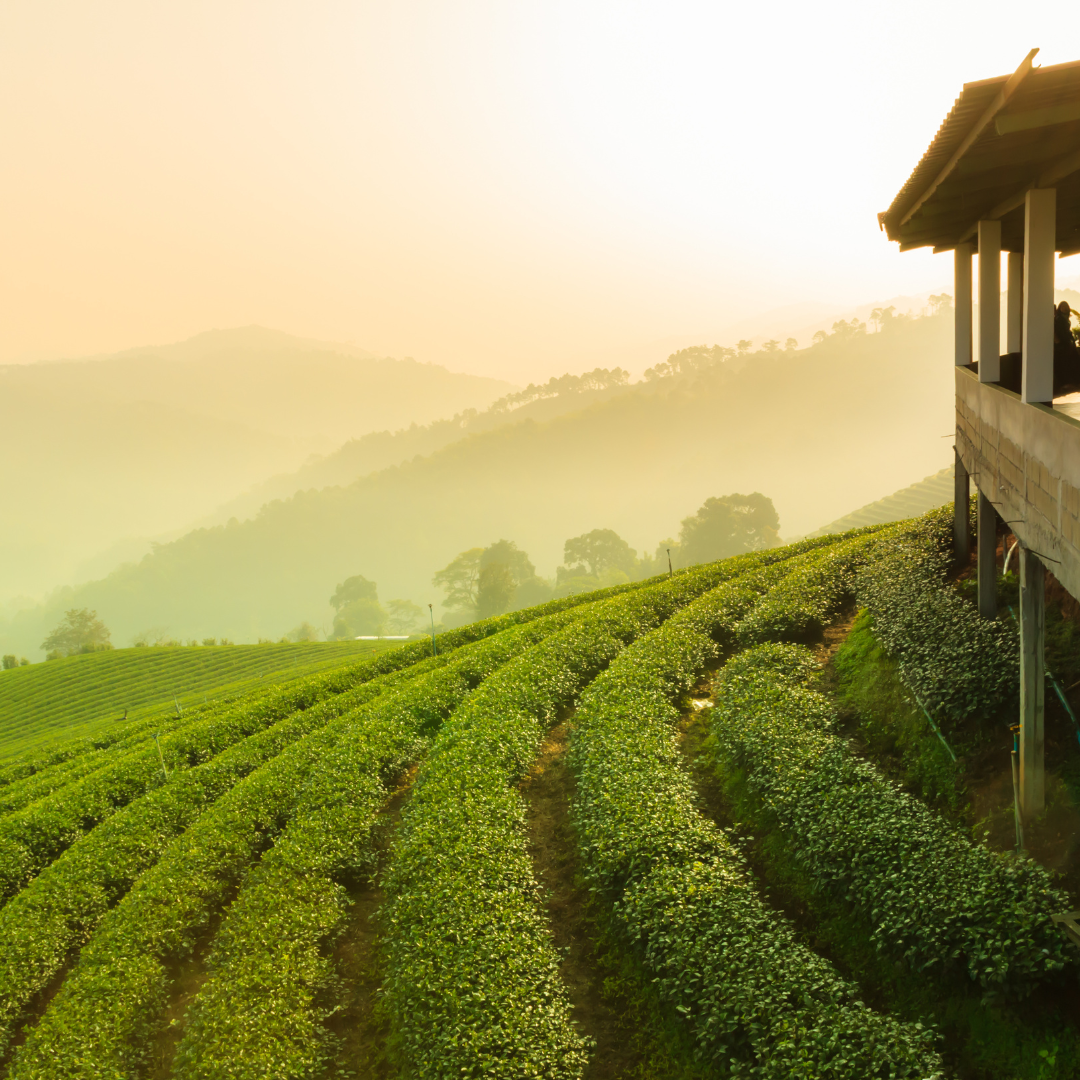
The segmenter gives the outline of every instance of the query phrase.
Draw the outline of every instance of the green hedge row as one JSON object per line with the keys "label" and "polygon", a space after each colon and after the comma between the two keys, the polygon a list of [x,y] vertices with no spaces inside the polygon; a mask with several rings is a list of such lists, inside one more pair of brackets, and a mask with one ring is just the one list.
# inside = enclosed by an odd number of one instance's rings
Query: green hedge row
{"label": "green hedge row", "polygon": [[[430,640],[424,640],[397,647],[370,659],[344,663],[334,671],[285,682],[271,691],[265,688],[252,690],[232,699],[196,709],[177,717],[169,713],[119,724],[105,732],[96,732],[91,736],[61,741],[36,751],[33,758],[20,758],[0,764],[0,788],[70,762],[81,756],[103,750],[115,750],[146,739],[154,731],[173,731],[221,710],[231,711],[262,700],[271,692],[286,691],[302,683],[321,680],[323,688],[319,695],[340,692],[359,682],[398,670],[432,655]],[[436,644],[440,654],[529,621],[649,585],[645,580],[551,601],[535,607],[496,616],[436,635]]]}
{"label": "green hedge row", "polygon": [[[322,1022],[334,1006],[335,972],[324,947],[343,927],[349,909],[341,878],[354,875],[370,855],[370,828],[388,793],[368,805],[353,804],[350,796],[365,765],[357,755],[341,755],[333,770],[327,770],[323,794],[313,814],[298,816],[259,865],[228,913],[208,960],[214,972],[192,1003],[187,1028],[176,1055],[176,1073],[183,1077],[295,1077],[307,1075],[332,1052],[333,1045]],[[432,718],[443,724],[469,693],[516,656],[582,616],[576,609],[493,638],[483,649],[454,667],[454,679],[441,689],[430,680],[426,694],[412,694],[395,709],[436,710]],[[429,733],[436,727],[429,719],[421,728]]]}
{"label": "green hedge row", "polygon": [[1019,692],[1019,636],[1015,625],[1009,617],[991,621],[982,618],[973,604],[959,595],[947,580],[952,563],[952,505],[931,512],[902,531],[897,538],[860,572],[856,585],[858,603],[872,614],[874,633],[887,652],[899,662],[900,675],[940,723],[962,720],[971,714],[995,708]]}
{"label": "green hedge row", "polygon": [[888,532],[879,527],[861,530],[806,558],[777,584],[759,604],[753,607],[734,629],[736,640],[743,645],[767,641],[815,640],[854,591],[857,569],[865,560],[868,551],[877,547]]}
{"label": "green hedge row", "polygon": [[504,669],[482,686],[443,728],[416,781],[393,852],[387,880],[384,1000],[392,1022],[391,1046],[408,1076],[417,1078],[525,1077],[580,1078],[586,1063],[586,1043],[575,1030],[527,848],[525,805],[516,785],[534,758],[550,722],[626,645],[720,582],[783,555],[769,553],[729,560],[594,607],[586,617]]}
{"label": "green hedge row", "polygon": [[286,750],[295,781],[302,764],[311,765],[333,742],[350,713],[419,669],[415,667],[374,680],[298,713],[236,744],[204,765],[180,773],[136,802],[119,811],[65,851],[0,911],[0,1055],[13,1036],[21,1013],[33,996],[45,987],[66,962],[73,947],[83,946],[111,907],[129,890],[134,882],[166,852],[172,842],[210,809],[216,800],[245,780],[283,770],[281,754]]}
{"label": "green hedge row", "polygon": [[[158,749],[152,741],[117,757],[109,765],[0,820],[0,899],[8,900],[71,845],[120,810],[158,789],[181,781],[186,773],[205,764],[228,748],[296,712],[305,710],[346,690],[339,676],[319,675],[235,708],[221,708],[161,739],[161,753],[170,772],[169,782],[165,780]],[[371,676],[375,663],[362,674]]]}
{"label": "green hedge row", "polygon": [[725,833],[701,814],[677,741],[678,703],[722,644],[734,643],[736,622],[744,635],[755,607],[772,609],[758,625],[762,634],[804,633],[817,590],[801,590],[805,606],[785,623],[774,601],[777,594],[799,595],[798,581],[825,582],[828,566],[839,580],[851,572],[845,557],[804,560],[774,585],[775,574],[749,574],[704,596],[628,649],[584,692],[575,717],[569,761],[578,783],[572,816],[579,836],[587,884],[609,904],[613,926],[640,957],[660,998],[685,1022],[694,1039],[699,1065],[741,1077],[925,1078],[941,1075],[941,1062],[925,1029],[870,1011],[828,962],[801,944],[790,924],[762,902],[740,852]]}
{"label": "green hedge row", "polygon": [[985,988],[1023,994],[1073,961],[1073,950],[1049,916],[1070,907],[1066,894],[1052,886],[1050,875],[1034,862],[998,855],[981,846],[880,774],[873,765],[858,758],[836,730],[830,701],[807,685],[816,667],[808,649],[774,644],[753,649],[729,662],[717,678],[710,742],[721,777],[741,776],[745,790],[784,841],[790,856],[821,894],[850,905],[879,951],[937,979],[960,971]]}
{"label": "green hedge row", "polygon": [[[105,766],[0,820],[0,902],[8,899],[71,844],[110,815],[164,783],[157,747],[143,737],[129,753],[118,755]],[[177,719],[169,735],[160,742],[169,769],[185,770],[202,764],[235,742],[291,714],[375,677],[403,670],[430,657],[430,642],[420,641],[383,653],[372,659],[345,665],[339,670],[297,680],[278,689],[208,709],[195,720]],[[552,614],[572,610],[594,601],[590,593],[491,618],[447,633],[439,638],[441,652],[446,653],[504,630]]]}
{"label": "green hedge row", "polygon": [[[212,979],[195,1010],[198,1020],[182,1054],[191,1075],[290,1075],[289,1067],[309,1068],[320,1047],[303,1039],[318,1025],[317,1011],[305,1030],[292,1027],[302,1013],[287,1011],[298,1002],[279,992],[294,977],[301,1002],[310,989],[304,978],[313,972],[287,968],[298,955],[276,932],[314,933],[317,955],[325,918],[341,908],[344,896],[331,878],[315,879],[318,869],[344,868],[362,857],[370,827],[396,775],[423,750],[426,729],[434,728],[489,671],[579,616],[571,610],[488,639],[441,662],[429,660],[413,669],[439,665],[395,690],[338,719],[243,780],[196,821],[103,920],[42,1019],[16,1053],[14,1071],[19,1077],[117,1077],[144,1070],[150,1041],[171,983],[170,963],[190,953],[204,928],[260,852],[271,842],[265,872],[256,870],[226,922],[225,937],[262,922],[262,936],[246,942],[252,961],[261,942],[265,984],[246,982],[238,970],[229,1005],[238,1011],[230,1018],[206,1005],[223,988],[222,979]],[[235,1021],[224,1045],[217,1043],[215,1024]],[[316,911],[299,903],[306,874]],[[228,944],[215,951],[215,963],[228,954]],[[262,1014],[254,1032],[244,1022]],[[291,1059],[279,1036],[299,1054]],[[276,883],[285,886],[276,897],[268,894]],[[298,889],[289,890],[289,870]],[[309,913],[317,925],[304,925]]]}

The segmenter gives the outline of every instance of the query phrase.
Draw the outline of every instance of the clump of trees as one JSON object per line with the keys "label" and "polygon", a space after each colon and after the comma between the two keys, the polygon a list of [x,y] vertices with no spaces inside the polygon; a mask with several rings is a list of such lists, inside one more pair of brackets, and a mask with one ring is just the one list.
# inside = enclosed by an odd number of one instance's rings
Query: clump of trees
{"label": "clump of trees", "polygon": [[506,395],[495,402],[489,407],[488,412],[493,413],[504,412],[536,400],[568,394],[575,394],[593,390],[604,390],[626,385],[629,380],[629,373],[622,368],[607,369],[598,367],[592,371],[577,375],[568,374],[550,378],[546,384],[529,384],[524,390]]}
{"label": "clump of trees", "polygon": [[776,546],[779,542],[779,518],[771,499],[757,492],[747,495],[735,494],[707,499],[695,514],[682,520],[678,544],[669,545],[680,566],[690,566]]}
{"label": "clump of trees", "polygon": [[683,519],[678,540],[662,540],[653,556],[639,555],[613,529],[599,528],[564,541],[563,563],[557,569],[554,583],[538,576],[530,559],[513,541],[501,540],[485,548],[477,547],[463,552],[433,577],[433,583],[444,590],[443,607],[453,613],[451,619],[478,619],[542,603],[546,600],[640,580],[668,571],[669,564],[680,568],[774,546],[779,543],[779,519],[771,499],[759,493],[735,494],[707,499],[695,514]]}
{"label": "clump of trees", "polygon": [[94,610],[84,609],[69,609],[60,623],[45,639],[41,646],[46,653],[46,659],[50,660],[82,653],[88,653],[113,649],[110,632]]}
{"label": "clump of trees", "polygon": [[18,666],[28,666],[30,662],[25,656],[18,660],[14,654],[5,654],[2,659],[2,666],[3,670],[8,670],[13,669]]}
{"label": "clump of trees", "polygon": [[[354,575],[338,585],[329,602],[336,611],[331,639],[342,640],[363,636],[381,636],[387,634],[412,634],[424,617],[423,609],[412,601],[401,599],[392,599],[383,607],[378,600],[377,585],[361,575]],[[318,640],[314,638],[291,638],[291,640]]]}
{"label": "clump of trees", "polygon": [[539,577],[530,559],[514,542],[502,539],[484,548],[476,547],[460,553],[452,562],[434,575],[432,583],[445,591],[444,607],[468,618],[485,618],[508,611],[545,602],[554,594],[552,584]]}
{"label": "clump of trees", "polygon": [[557,568],[555,594],[559,596],[570,595],[619,584],[650,576],[654,571],[652,561],[646,558],[639,559],[634,549],[612,529],[595,529],[587,533],[567,540],[564,545],[563,564]]}

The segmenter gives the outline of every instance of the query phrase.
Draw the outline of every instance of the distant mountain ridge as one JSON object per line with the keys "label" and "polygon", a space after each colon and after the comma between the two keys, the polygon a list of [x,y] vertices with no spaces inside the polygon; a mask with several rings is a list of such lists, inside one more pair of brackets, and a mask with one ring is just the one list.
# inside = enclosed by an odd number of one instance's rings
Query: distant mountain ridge
{"label": "distant mountain ridge", "polygon": [[380,597],[401,597],[424,605],[441,600],[430,579],[459,552],[502,539],[515,541],[545,576],[555,571],[566,539],[600,527],[614,529],[633,549],[650,551],[710,496],[759,491],[774,500],[783,535],[795,535],[907,482],[913,470],[935,473],[952,454],[939,435],[952,423],[952,313],[946,311],[924,318],[891,320],[879,334],[847,327],[807,350],[759,352],[634,385],[585,407],[545,420],[526,418],[457,439],[441,449],[363,476],[348,484],[307,490],[265,505],[254,518],[196,530],[99,581],[61,592],[43,607],[16,615],[0,633],[10,651],[28,654],[65,606],[95,607],[120,643],[147,626],[164,627],[180,638],[226,635],[240,642],[279,635],[305,618],[318,625],[329,617],[328,599],[337,584],[358,573],[377,583]]}
{"label": "distant mountain ridge", "polygon": [[374,356],[354,347],[315,342],[259,327],[211,331],[175,345],[144,347],[105,357],[0,366],[0,458],[4,472],[4,511],[0,518],[0,602],[16,594],[35,594],[69,580],[95,555],[189,526],[226,500],[273,475],[297,469],[310,456],[372,431],[420,424],[470,408],[481,409],[514,388],[498,380],[456,374],[438,366]]}

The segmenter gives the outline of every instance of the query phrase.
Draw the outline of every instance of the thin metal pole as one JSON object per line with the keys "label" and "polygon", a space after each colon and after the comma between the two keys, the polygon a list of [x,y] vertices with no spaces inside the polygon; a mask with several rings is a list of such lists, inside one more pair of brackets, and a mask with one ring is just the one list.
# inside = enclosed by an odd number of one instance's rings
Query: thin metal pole
{"label": "thin metal pole", "polygon": [[1014,810],[1017,850],[1023,850],[1024,846],[1023,830],[1020,811],[1019,784],[1019,725],[1012,727],[1014,738],[1014,745],[1011,754],[1011,762],[1014,797]]}
{"label": "thin metal pole", "polygon": [[164,778],[167,782],[168,776],[168,772],[165,765],[159,741],[159,733],[154,732],[153,736],[158,751]]}

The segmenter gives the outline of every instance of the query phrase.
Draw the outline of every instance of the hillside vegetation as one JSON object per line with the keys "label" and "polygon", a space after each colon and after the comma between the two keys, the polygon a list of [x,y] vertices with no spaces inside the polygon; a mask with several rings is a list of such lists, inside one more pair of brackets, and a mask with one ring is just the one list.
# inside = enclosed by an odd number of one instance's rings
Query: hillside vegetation
{"label": "hillside vegetation", "polygon": [[149,538],[186,528],[247,487],[370,431],[428,421],[467,408],[481,409],[512,388],[496,380],[455,374],[436,366],[377,357],[349,346],[300,339],[278,332],[251,327],[203,334],[183,343],[88,359],[0,366],[0,459],[4,464],[4,511],[0,532],[0,602],[18,593],[38,593],[66,581],[94,578],[149,548]]}
{"label": "hillside vegetation", "polygon": [[[956,739],[963,714],[977,717],[1016,681],[1015,661],[1004,648],[979,649],[979,678],[953,689],[933,654],[977,649],[990,629],[946,578],[951,513],[939,511],[920,520],[802,541],[484,620],[425,640],[172,720],[156,745],[130,720],[108,747],[83,741],[34,764],[0,770],[0,1067],[17,1080],[141,1077],[325,1078],[345,1074],[439,1080],[462,1076],[578,1080],[596,1076],[945,1079],[1072,1077],[1080,1063],[1076,1021],[1066,996],[1080,969],[1080,956],[1050,917],[1075,903],[1037,862],[992,850],[975,834],[902,789],[842,731],[813,649],[856,605],[865,606]],[[817,949],[817,930],[842,905],[846,950],[881,960],[866,970]],[[793,870],[779,887],[750,849],[750,828]],[[683,738],[691,712],[711,735],[695,752]],[[701,769],[713,774],[727,801],[716,806]]]}
{"label": "hillside vegetation", "polygon": [[275,476],[217,508],[211,518],[199,524],[219,524],[234,516],[242,519],[254,515],[265,503],[290,497],[298,491],[350,484],[358,478],[438,451],[467,436],[528,420],[542,422],[595,405],[627,390],[627,372],[619,369],[596,369],[581,376],[565,376],[501,397],[485,410],[467,409],[452,417],[393,431],[376,431],[357,439],[352,439],[333,452],[308,462],[296,472]]}
{"label": "hillside vegetation", "polygon": [[600,528],[612,529],[638,550],[650,550],[708,497],[755,490],[771,498],[779,514],[781,534],[796,534],[942,467],[951,453],[940,437],[952,424],[951,316],[947,312],[919,319],[888,321],[873,335],[847,325],[808,350],[727,357],[714,350],[689,350],[650,379],[584,409],[541,422],[528,419],[464,437],[434,453],[360,478],[348,485],[305,491],[267,505],[252,519],[194,532],[102,580],[57,596],[48,607],[19,615],[4,634],[4,648],[24,654],[35,648],[61,609],[73,606],[95,608],[121,641],[149,625],[164,625],[183,638],[221,632],[240,641],[275,635],[305,618],[319,625],[330,618],[326,600],[337,583],[358,573],[379,584],[380,594],[433,603],[432,576],[460,552],[506,538],[528,553],[542,577],[553,573],[566,538]]}
{"label": "hillside vegetation", "polygon": [[118,722],[191,708],[207,700],[234,696],[293,677],[302,677],[390,647],[392,643],[347,641],[328,643],[287,643],[252,645],[129,648],[79,655],[0,672],[0,758],[29,753],[62,737],[92,737],[103,731],[111,734]]}

